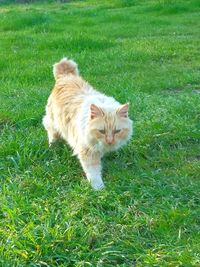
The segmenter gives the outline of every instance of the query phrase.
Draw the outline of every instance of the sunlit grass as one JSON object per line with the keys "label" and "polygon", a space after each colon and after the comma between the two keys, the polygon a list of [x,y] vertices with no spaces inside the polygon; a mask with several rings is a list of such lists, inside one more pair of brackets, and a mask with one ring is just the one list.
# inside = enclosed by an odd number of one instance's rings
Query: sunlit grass
{"label": "sunlit grass", "polygon": [[[200,1],[74,1],[67,3],[51,1],[28,4],[15,4],[11,1],[2,1],[0,8],[0,56],[1,95],[0,102],[1,159],[0,210],[0,266],[180,266],[200,266],[200,210],[199,206],[200,170],[200,67],[200,30]],[[134,135],[128,146],[117,152],[107,155],[104,159],[104,178],[106,189],[99,192],[92,191],[76,158],[72,157],[70,149],[66,144],[60,142],[49,149],[46,134],[41,123],[47,99],[54,83],[52,72],[52,64],[64,56],[68,56],[78,62],[81,75],[101,91],[114,97],[121,102],[130,101],[130,115],[134,122]]]}

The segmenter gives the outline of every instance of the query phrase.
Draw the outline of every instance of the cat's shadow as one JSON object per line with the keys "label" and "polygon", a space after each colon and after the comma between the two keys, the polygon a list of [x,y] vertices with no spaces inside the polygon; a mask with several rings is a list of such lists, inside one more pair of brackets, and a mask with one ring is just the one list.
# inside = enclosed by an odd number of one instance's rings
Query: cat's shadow
{"label": "cat's shadow", "polygon": [[73,156],[73,152],[70,147],[64,140],[60,139],[53,143],[47,149],[49,157],[55,157],[59,159],[62,162],[68,160],[66,161],[71,161],[75,162],[77,160],[75,156]]}
{"label": "cat's shadow", "polygon": [[[106,183],[108,180],[107,176],[113,180],[118,180],[121,175],[122,171],[126,171],[130,172],[136,167],[135,156],[134,152],[130,152],[130,148],[125,147],[117,151],[112,152],[104,155],[102,159],[102,171],[103,179]],[[79,161],[76,156],[73,156],[73,152],[70,147],[64,140],[59,140],[54,143],[48,148],[48,157],[52,159],[53,158],[57,160],[54,164],[58,164],[56,163],[58,160],[60,164],[66,165],[66,161],[69,169],[73,174],[76,173],[75,177],[72,178],[73,183],[79,183],[83,178],[87,179]],[[65,171],[61,169],[61,174],[65,176]]]}
{"label": "cat's shadow", "polygon": [[133,152],[129,153],[129,151],[125,148],[105,155],[102,160],[103,168],[103,169],[106,173],[112,171],[112,169],[113,167],[116,171],[129,170],[133,169],[135,165],[135,153]]}

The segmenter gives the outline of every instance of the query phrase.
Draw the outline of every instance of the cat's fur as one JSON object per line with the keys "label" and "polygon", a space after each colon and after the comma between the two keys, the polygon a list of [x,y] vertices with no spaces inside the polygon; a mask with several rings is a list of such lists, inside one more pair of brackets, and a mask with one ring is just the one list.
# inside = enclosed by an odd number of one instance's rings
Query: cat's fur
{"label": "cat's fur", "polygon": [[43,119],[44,126],[47,131],[50,145],[59,138],[65,139],[72,148],[75,156],[77,155],[89,181],[94,189],[100,189],[104,187],[101,175],[101,159],[104,153],[115,150],[122,146],[130,139],[132,132],[132,122],[128,117],[128,104],[122,105],[113,98],[105,95],[95,90],[85,81],[79,75],[77,65],[74,61],[64,58],[53,66],[53,71],[56,82],[54,89],[49,97],[46,109],[46,114]]}

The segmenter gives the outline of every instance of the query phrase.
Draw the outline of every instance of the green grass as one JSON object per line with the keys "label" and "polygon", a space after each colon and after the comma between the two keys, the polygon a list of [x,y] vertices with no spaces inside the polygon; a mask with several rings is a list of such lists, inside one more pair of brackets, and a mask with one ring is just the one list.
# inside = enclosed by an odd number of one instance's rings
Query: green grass
{"label": "green grass", "polygon": [[[0,117],[1,142],[0,225],[0,266],[38,266],[103,266],[180,266],[185,267],[200,266],[200,58],[200,5],[198,0],[184,1],[161,0],[137,1],[105,1],[78,1],[63,3],[51,1],[28,4],[15,4],[11,1],[2,1],[0,8],[0,74],[1,78]],[[61,142],[49,149],[46,133],[41,124],[46,102],[54,83],[52,72],[52,64],[64,56],[70,57],[78,62],[81,73],[92,85],[122,102],[129,101],[131,105],[130,115],[134,122],[134,135],[129,145],[117,152],[107,155],[104,159],[104,178],[106,189],[99,192],[92,191],[76,158],[72,157],[70,148]]]}

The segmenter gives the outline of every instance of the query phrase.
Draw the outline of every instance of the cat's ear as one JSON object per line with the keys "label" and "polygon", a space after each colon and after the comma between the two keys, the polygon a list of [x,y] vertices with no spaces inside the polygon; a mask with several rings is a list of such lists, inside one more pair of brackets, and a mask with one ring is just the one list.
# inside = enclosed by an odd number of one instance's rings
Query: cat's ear
{"label": "cat's ear", "polygon": [[91,104],[90,109],[91,113],[90,114],[90,118],[93,119],[103,116],[103,110],[102,112],[101,108],[97,107],[95,104]]}
{"label": "cat's ear", "polygon": [[125,118],[129,117],[128,116],[129,103],[125,103],[127,104],[122,105],[117,109],[117,113],[120,117]]}

